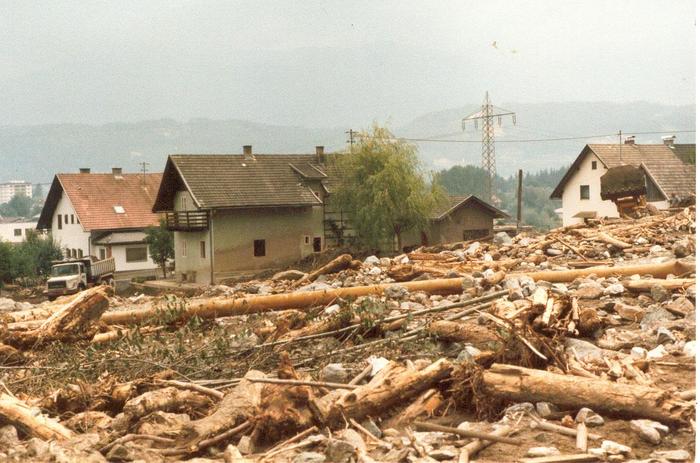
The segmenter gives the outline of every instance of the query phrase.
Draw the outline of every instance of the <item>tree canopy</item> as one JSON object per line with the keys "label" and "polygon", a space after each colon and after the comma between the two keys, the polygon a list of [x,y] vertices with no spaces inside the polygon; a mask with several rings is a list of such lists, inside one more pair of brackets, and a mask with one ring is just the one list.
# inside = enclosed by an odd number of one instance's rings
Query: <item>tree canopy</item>
{"label": "tree canopy", "polygon": [[163,276],[166,277],[167,262],[175,257],[174,244],[174,233],[168,230],[165,221],[161,219],[159,227],[150,227],[145,231],[146,235],[145,242],[148,243],[150,256],[154,263],[160,266],[163,272]]}
{"label": "tree canopy", "polygon": [[32,209],[32,199],[25,195],[21,194],[16,194],[11,198],[9,202],[0,205],[0,215],[7,217],[31,217]]}
{"label": "tree canopy", "polygon": [[368,132],[360,135],[359,142],[351,146],[351,150],[334,157],[341,184],[332,192],[331,200],[335,207],[352,214],[352,223],[361,244],[376,248],[395,241],[400,250],[402,246],[402,235],[406,232],[420,228],[426,224],[431,211],[440,201],[444,201],[446,197],[436,182],[428,183],[422,174],[415,147],[405,142],[395,139],[388,129],[375,125]]}

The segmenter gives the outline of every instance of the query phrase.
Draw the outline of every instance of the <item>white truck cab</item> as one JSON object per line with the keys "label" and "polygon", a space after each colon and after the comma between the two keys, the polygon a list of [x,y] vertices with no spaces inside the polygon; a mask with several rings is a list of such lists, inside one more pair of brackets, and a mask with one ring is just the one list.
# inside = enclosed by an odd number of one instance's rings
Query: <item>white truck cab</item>
{"label": "white truck cab", "polygon": [[114,258],[110,258],[100,261],[93,262],[90,258],[65,261],[58,261],[53,264],[44,294],[51,300],[61,295],[74,294],[87,288],[99,284],[112,284],[115,267]]}

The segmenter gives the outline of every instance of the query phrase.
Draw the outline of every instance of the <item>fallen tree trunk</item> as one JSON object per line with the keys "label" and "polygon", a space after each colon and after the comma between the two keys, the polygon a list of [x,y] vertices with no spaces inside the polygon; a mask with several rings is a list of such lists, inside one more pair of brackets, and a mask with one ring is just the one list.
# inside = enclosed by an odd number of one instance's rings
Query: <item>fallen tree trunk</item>
{"label": "fallen tree trunk", "polygon": [[27,434],[45,440],[61,440],[73,437],[73,432],[56,421],[30,408],[27,404],[12,396],[6,393],[0,393],[0,419],[18,427]]}
{"label": "fallen tree trunk", "polygon": [[[463,292],[462,278],[452,278],[339,288],[323,290],[248,297],[235,299],[223,297],[193,301],[182,313],[182,318],[197,316],[201,318],[212,318],[247,314],[286,309],[311,307],[331,303],[339,298],[356,297],[370,295],[382,295],[388,286],[399,285],[410,291],[423,291],[430,294],[458,294]],[[693,269],[691,265],[677,261],[670,261],[660,264],[652,264],[618,267],[594,267],[583,269],[559,271],[548,271],[511,274],[519,276],[529,276],[535,280],[543,280],[553,282],[567,282],[593,274],[602,277],[613,275],[650,274],[657,277],[664,277],[669,274],[682,274]],[[158,308],[148,308],[104,313],[101,320],[109,325],[128,324],[137,324],[158,318],[164,311]]]}
{"label": "fallen tree trunk", "polygon": [[686,423],[694,414],[692,404],[675,399],[665,391],[650,387],[628,384],[619,384],[604,380],[590,379],[582,382],[580,377],[551,373],[544,371],[494,363],[483,375],[483,386],[486,393],[495,396],[520,402],[550,402],[565,408],[575,409],[589,407],[600,413],[631,418],[646,418],[666,423],[677,424]]}
{"label": "fallen tree trunk", "polygon": [[504,346],[501,338],[495,333],[495,329],[490,329],[487,327],[474,322],[458,322],[442,320],[433,322],[428,325],[427,332],[444,340],[470,343],[481,350],[486,350],[497,351]]}
{"label": "fallen tree trunk", "polygon": [[632,245],[611,236],[603,232],[602,232],[597,235],[592,238],[592,239],[606,243],[621,249],[626,249],[631,247]]}
{"label": "fallen tree trunk", "polygon": [[306,283],[315,281],[319,276],[327,274],[336,273],[349,267],[353,259],[350,254],[342,254],[323,266],[311,272],[295,282],[292,287],[298,287]]}
{"label": "fallen tree trunk", "polygon": [[417,398],[400,413],[385,422],[385,428],[398,428],[402,426],[411,424],[416,418],[424,416],[432,416],[436,409],[441,406],[444,400],[443,396],[438,390],[433,388],[426,391]]}
{"label": "fallen tree trunk", "polygon": [[52,341],[71,342],[76,340],[90,338],[95,334],[100,317],[108,307],[108,286],[97,286],[84,291],[61,310],[50,316],[40,327],[26,331],[8,332],[5,337],[5,343],[20,348],[26,348]]}
{"label": "fallen tree trunk", "polygon": [[405,369],[397,369],[386,376],[381,377],[378,381],[374,379],[367,384],[340,395],[331,393],[332,400],[316,399],[311,401],[310,405],[319,422],[332,426],[343,422],[343,418],[362,418],[381,415],[394,405],[404,402],[436,384],[441,380],[449,376],[452,368],[450,362],[442,358],[421,370]]}
{"label": "fallen tree trunk", "polygon": [[684,289],[696,284],[696,280],[693,278],[687,278],[663,279],[653,278],[655,279],[650,279],[630,281],[623,281],[623,285],[630,290],[643,291],[649,291],[654,286],[659,286],[671,290]]}

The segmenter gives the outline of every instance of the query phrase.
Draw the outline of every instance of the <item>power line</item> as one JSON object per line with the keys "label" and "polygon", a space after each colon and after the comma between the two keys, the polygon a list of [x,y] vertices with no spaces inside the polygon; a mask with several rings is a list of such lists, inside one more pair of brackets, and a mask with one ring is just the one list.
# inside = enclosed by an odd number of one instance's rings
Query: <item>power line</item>
{"label": "power line", "polygon": [[[614,133],[569,137],[546,138],[530,139],[499,140],[498,143],[518,143],[541,142],[566,141],[571,140],[577,140],[608,137],[619,137],[619,132]],[[378,137],[357,133],[356,136],[362,138],[383,138],[389,140],[403,141],[422,142],[457,143],[482,143],[482,140],[456,140],[429,138],[415,138],[393,137]],[[623,132],[624,135],[644,135],[657,134],[680,133],[695,133],[695,130],[667,130],[665,131],[627,132]]]}

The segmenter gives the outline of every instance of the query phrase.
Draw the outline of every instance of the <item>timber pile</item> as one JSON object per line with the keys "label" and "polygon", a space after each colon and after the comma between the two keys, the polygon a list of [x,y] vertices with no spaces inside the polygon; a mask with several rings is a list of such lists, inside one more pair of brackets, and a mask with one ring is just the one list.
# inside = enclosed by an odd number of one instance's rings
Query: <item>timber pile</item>
{"label": "timber pile", "polygon": [[422,249],[392,257],[369,257],[362,263],[345,254],[309,274],[288,270],[268,279],[208,288],[202,296],[185,299],[169,296],[120,298],[95,287],[76,296],[30,307],[15,305],[2,312],[0,418],[0,461],[191,461],[206,462],[493,461],[690,461],[694,458],[695,334],[695,209],[689,208],[675,214],[662,213],[637,220],[602,221],[550,231],[547,235],[524,234]]}

